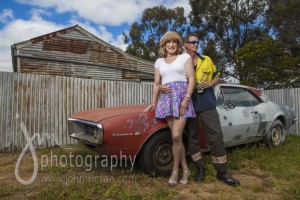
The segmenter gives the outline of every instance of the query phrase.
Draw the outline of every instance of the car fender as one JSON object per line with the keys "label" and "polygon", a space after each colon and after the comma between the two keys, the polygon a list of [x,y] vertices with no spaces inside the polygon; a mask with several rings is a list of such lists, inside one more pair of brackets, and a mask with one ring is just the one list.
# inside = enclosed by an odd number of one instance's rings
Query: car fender
{"label": "car fender", "polygon": [[113,155],[120,157],[120,153],[122,150],[122,155],[129,156],[136,156],[142,147],[150,137],[158,131],[162,129],[168,128],[166,121],[155,118],[155,111],[148,112],[141,112],[118,116],[100,121],[99,122],[104,128],[104,143],[97,147],[91,147],[104,154],[112,156]]}

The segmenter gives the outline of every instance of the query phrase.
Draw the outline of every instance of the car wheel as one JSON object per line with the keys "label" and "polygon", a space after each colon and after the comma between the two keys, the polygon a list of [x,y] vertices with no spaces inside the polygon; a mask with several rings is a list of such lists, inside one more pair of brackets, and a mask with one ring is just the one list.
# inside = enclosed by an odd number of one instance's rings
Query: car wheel
{"label": "car wheel", "polygon": [[142,169],[147,173],[151,175],[156,177],[159,176],[166,176],[170,174],[173,166],[172,143],[172,139],[170,130],[161,130],[151,137],[144,146],[141,151],[139,157],[139,163]]}
{"label": "car wheel", "polygon": [[283,123],[279,120],[275,120],[271,127],[269,132],[267,134],[263,141],[265,145],[269,146],[270,147],[275,147],[280,145],[284,143],[285,139],[285,131],[283,125]]}

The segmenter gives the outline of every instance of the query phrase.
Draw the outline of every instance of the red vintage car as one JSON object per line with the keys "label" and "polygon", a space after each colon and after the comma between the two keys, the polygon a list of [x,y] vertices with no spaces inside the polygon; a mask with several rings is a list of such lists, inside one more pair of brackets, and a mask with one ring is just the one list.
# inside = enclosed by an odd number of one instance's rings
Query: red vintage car
{"label": "red vintage car", "polygon": [[[170,131],[165,120],[156,119],[154,111],[142,113],[146,106],[142,106],[127,106],[107,108],[103,108],[76,113],[69,118],[69,129],[70,137],[76,139],[87,147],[104,155],[115,156],[119,157],[122,155],[126,158],[136,156],[141,168],[151,175],[158,176],[170,174],[172,167],[172,141]],[[277,104],[271,101],[259,90],[247,86],[237,85],[221,84],[215,87],[215,91],[217,99],[217,108],[221,123],[225,145],[228,147],[253,142],[262,141],[269,146],[277,146],[282,144],[285,139],[285,130],[289,129],[295,121],[295,115],[293,109],[287,106]],[[209,147],[202,129],[199,129],[199,139],[201,151],[209,151]],[[186,137],[184,133],[183,140],[186,146]]]}

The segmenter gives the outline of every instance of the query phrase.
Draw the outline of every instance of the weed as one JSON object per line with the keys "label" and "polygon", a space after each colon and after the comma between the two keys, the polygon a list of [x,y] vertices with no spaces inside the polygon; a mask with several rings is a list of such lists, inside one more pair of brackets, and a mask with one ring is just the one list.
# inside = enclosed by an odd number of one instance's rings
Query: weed
{"label": "weed", "polygon": [[[241,181],[241,186],[236,188],[232,188],[219,181],[215,178],[216,173],[211,160],[210,152],[202,154],[206,164],[206,178],[204,182],[200,183],[195,183],[193,179],[197,171],[190,159],[189,164],[192,174],[189,183],[185,186],[179,185],[173,188],[168,186],[167,181],[168,177],[160,177],[154,178],[144,173],[136,166],[131,172],[131,166],[125,166],[124,162],[115,167],[111,171],[110,167],[102,166],[103,159],[96,153],[76,145],[71,149],[54,148],[50,149],[45,148],[37,150],[37,156],[39,160],[39,170],[38,175],[34,183],[28,186],[24,186],[17,182],[14,177],[14,171],[15,165],[18,155],[17,153],[4,153],[0,154],[0,176],[1,180],[0,197],[4,199],[24,199],[28,198],[33,199],[117,199],[141,199],[145,200],[156,199],[228,199],[232,200],[237,199],[300,199],[300,193],[299,189],[300,181],[299,163],[300,157],[300,136],[287,135],[285,144],[276,148],[268,148],[259,143],[245,145],[228,149],[227,153],[230,172]],[[21,166],[25,177],[31,177],[33,165],[30,155],[25,156]],[[48,159],[48,165],[41,169],[42,161],[41,163],[42,156]],[[58,160],[52,160],[52,166],[50,163],[51,156],[57,156]],[[80,162],[76,156],[80,156],[85,162]],[[68,158],[67,162],[61,162],[64,157]],[[75,162],[83,164],[75,166]],[[74,157],[69,158],[70,152]],[[91,162],[94,167],[89,167]]]}

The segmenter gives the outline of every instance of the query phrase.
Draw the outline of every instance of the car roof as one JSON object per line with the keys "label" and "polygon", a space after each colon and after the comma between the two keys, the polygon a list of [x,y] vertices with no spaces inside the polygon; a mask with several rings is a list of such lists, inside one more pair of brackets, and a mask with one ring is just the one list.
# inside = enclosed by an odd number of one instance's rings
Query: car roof
{"label": "car roof", "polygon": [[217,85],[220,87],[222,87],[222,86],[226,87],[230,87],[243,88],[251,90],[252,92],[259,96],[262,96],[262,92],[263,94],[262,90],[254,88],[254,87],[244,85],[236,84],[228,84],[222,83]]}

